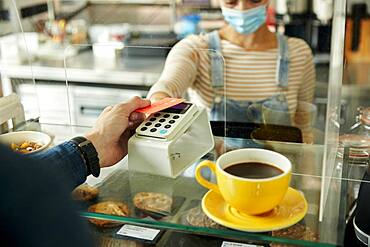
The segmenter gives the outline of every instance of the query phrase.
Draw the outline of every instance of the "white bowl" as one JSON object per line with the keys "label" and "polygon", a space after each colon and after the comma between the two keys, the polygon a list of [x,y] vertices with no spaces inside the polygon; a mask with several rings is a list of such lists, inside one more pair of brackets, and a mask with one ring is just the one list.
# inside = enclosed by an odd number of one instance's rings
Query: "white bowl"
{"label": "white bowl", "polygon": [[17,132],[12,132],[0,135],[0,143],[1,143],[9,147],[10,147],[12,143],[18,144],[27,141],[35,142],[43,145],[42,147],[36,150],[32,151],[26,154],[37,152],[45,149],[50,145],[52,140],[50,136],[48,134],[40,132],[34,131],[19,131]]}

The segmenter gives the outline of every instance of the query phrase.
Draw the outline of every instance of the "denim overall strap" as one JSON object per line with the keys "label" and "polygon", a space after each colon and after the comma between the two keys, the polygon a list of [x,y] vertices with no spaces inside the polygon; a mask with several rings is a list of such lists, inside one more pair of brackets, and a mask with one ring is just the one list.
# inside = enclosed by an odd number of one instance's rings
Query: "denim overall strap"
{"label": "denim overall strap", "polygon": [[209,34],[208,48],[210,49],[209,52],[211,64],[211,82],[212,88],[216,90],[220,89],[224,87],[224,63],[222,55],[221,46],[221,41],[217,29]]}
{"label": "denim overall strap", "polygon": [[278,54],[277,65],[276,69],[277,73],[276,77],[278,86],[284,88],[288,87],[289,79],[289,53],[288,42],[286,36],[278,34],[277,36],[278,40]]}
{"label": "denim overall strap", "polygon": [[[221,41],[219,35],[217,31],[214,31],[209,34],[208,48],[213,51],[209,52],[211,63],[211,82],[212,88],[217,89],[215,90],[222,88],[224,85],[224,63],[223,59],[221,55]],[[284,88],[288,86],[289,80],[289,49],[288,44],[287,37],[283,35],[277,34],[278,44],[278,51],[276,72],[276,81],[278,86]]]}
{"label": "denim overall strap", "polygon": [[[211,85],[214,92],[213,105],[210,114],[211,119],[214,121],[223,121],[246,122],[262,122],[262,105],[288,112],[289,110],[285,95],[281,90],[271,97],[255,102],[248,100],[239,101],[231,99],[226,99],[222,93],[221,89],[224,88],[224,70],[223,57],[219,56],[221,54],[221,42],[217,31],[209,34],[209,49],[213,49],[209,54],[211,62]],[[289,60],[288,43],[286,37],[278,35],[277,37],[278,41],[278,46],[276,70],[277,70],[275,83],[281,89],[288,86],[289,78],[288,74],[289,68]]]}

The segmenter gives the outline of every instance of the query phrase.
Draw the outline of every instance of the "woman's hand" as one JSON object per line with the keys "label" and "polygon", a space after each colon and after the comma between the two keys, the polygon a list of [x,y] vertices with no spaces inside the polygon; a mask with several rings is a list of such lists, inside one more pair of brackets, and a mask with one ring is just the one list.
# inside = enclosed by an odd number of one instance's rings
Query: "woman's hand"
{"label": "woman's hand", "polygon": [[153,103],[163,99],[165,98],[172,97],[166,93],[162,92],[157,92],[155,93],[150,97],[150,101]]}
{"label": "woman's hand", "polygon": [[93,128],[84,136],[91,141],[98,153],[99,161],[101,167],[104,167],[113,165],[123,158],[128,153],[128,140],[132,135],[133,132],[141,122],[145,119],[145,114],[134,112],[136,109],[145,107],[149,105],[151,101],[135,97],[127,102],[118,104],[113,106],[107,106],[98,118]]}

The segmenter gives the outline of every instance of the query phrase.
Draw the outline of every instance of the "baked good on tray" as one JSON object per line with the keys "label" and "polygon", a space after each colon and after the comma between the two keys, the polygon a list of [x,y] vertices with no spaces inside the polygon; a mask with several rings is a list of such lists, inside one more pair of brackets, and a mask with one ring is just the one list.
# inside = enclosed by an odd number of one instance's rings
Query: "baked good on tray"
{"label": "baked good on tray", "polygon": [[99,238],[99,242],[98,246],[101,247],[141,247],[148,246],[138,241],[129,240],[116,238],[112,237],[104,237],[106,236]]}
{"label": "baked good on tray", "polygon": [[[124,216],[129,216],[129,210],[128,205],[122,202],[112,201],[104,201],[106,202],[101,202],[93,205],[88,208],[88,212],[105,214],[109,215]],[[94,224],[100,227],[114,227],[124,224],[121,222],[114,221],[108,220],[103,220],[99,219],[89,218],[89,221]]]}
{"label": "baked good on tray", "polygon": [[205,227],[217,229],[224,229],[226,228],[218,224],[211,219],[206,215],[204,213],[200,207],[198,206],[196,207],[191,209],[187,212],[186,216],[186,220],[189,225],[201,227]]}
{"label": "baked good on tray", "polygon": [[[302,224],[296,224],[292,226],[287,228],[275,231],[272,232],[272,236],[286,238],[299,240],[303,240],[317,242],[319,238],[318,234],[313,231],[309,227]],[[269,245],[272,247],[286,247],[291,246],[293,245],[279,244],[275,244],[273,243]]]}
{"label": "baked good on tray", "polygon": [[94,187],[87,184],[82,184],[73,190],[71,194],[73,199],[79,201],[88,201],[93,199],[97,197],[99,193],[99,191],[97,187]]}
{"label": "baked good on tray", "polygon": [[156,212],[164,212],[169,213],[171,210],[173,201],[171,197],[167,195],[162,193],[150,192],[139,192],[134,196],[133,200],[133,204],[134,204],[136,208],[147,211]]}

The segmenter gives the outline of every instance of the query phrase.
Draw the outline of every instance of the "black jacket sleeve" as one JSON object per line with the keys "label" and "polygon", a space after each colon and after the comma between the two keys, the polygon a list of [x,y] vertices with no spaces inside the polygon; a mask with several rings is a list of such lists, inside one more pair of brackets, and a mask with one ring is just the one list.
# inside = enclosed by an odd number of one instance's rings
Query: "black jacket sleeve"
{"label": "black jacket sleeve", "polygon": [[1,246],[33,246],[44,247],[57,246],[94,246],[88,232],[88,227],[86,221],[78,215],[76,207],[70,198],[68,187],[64,185],[71,182],[63,181],[66,177],[63,170],[58,167],[47,164],[40,160],[31,159],[24,155],[18,155],[5,148],[0,145],[0,188],[2,192],[0,202],[0,236]]}

